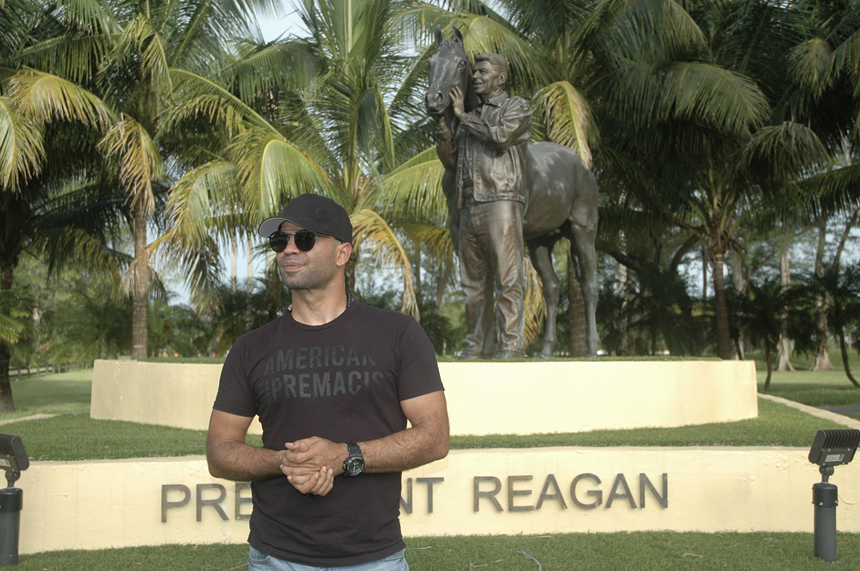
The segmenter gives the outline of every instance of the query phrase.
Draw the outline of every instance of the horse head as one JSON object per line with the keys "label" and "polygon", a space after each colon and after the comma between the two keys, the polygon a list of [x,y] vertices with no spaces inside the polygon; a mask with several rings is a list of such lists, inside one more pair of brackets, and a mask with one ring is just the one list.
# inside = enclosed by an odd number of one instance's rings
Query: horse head
{"label": "horse head", "polygon": [[454,26],[454,39],[443,39],[441,28],[437,27],[435,31],[435,41],[437,49],[433,56],[428,60],[429,72],[429,86],[425,99],[425,107],[429,115],[436,118],[444,114],[450,108],[450,99],[449,94],[454,87],[459,87],[465,95],[465,102],[466,112],[474,109],[479,102],[472,85],[472,71],[463,44],[463,37],[458,29]]}

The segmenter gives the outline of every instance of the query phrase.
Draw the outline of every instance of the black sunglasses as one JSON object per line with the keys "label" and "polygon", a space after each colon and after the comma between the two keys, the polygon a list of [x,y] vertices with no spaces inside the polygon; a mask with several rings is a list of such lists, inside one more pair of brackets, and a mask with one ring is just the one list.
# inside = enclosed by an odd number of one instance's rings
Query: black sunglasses
{"label": "black sunglasses", "polygon": [[289,244],[291,237],[293,237],[295,246],[302,252],[308,252],[314,247],[317,236],[323,236],[308,230],[301,230],[292,235],[280,231],[276,231],[269,236],[269,245],[274,252],[279,253],[283,251]]}

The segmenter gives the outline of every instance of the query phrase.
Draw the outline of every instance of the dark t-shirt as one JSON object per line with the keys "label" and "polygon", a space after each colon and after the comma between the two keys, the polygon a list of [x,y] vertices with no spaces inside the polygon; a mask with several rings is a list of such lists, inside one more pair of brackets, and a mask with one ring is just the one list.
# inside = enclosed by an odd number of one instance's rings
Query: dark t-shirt
{"label": "dark t-shirt", "polygon": [[[259,415],[263,430],[263,447],[283,451],[285,443],[317,435],[335,442],[358,442],[380,438],[405,429],[407,422],[399,402],[443,389],[433,348],[420,325],[411,317],[355,302],[335,320],[322,326],[309,326],[297,322],[288,314],[237,339],[224,364],[214,409],[248,418]],[[307,565],[339,567],[367,563],[391,555],[404,547],[398,518],[402,475],[398,473],[362,474],[355,478],[337,477],[330,493],[324,497],[308,497],[295,490],[283,476],[252,483],[253,501],[249,542],[257,550],[280,559]]]}

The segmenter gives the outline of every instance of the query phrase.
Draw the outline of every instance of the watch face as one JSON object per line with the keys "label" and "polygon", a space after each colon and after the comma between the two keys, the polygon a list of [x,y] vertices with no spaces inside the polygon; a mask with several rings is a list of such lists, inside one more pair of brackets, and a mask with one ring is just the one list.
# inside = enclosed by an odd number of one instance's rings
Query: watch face
{"label": "watch face", "polygon": [[364,463],[363,459],[359,458],[349,458],[345,463],[344,469],[348,476],[352,477],[356,476],[361,473],[364,467]]}

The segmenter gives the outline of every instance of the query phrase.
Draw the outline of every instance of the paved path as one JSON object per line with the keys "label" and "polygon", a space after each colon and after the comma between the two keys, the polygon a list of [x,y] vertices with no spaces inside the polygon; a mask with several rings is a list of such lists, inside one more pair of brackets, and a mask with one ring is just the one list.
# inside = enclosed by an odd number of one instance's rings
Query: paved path
{"label": "paved path", "polygon": [[[860,429],[860,421],[842,415],[832,411],[810,406],[772,395],[767,395],[759,393],[759,398],[765,399],[792,407],[817,417],[835,422],[846,426],[850,428]],[[847,408],[845,407],[827,407],[830,408]]]}
{"label": "paved path", "polygon": [[840,405],[838,406],[824,406],[819,408],[826,410],[839,414],[850,414],[855,415],[860,414],[860,405]]}
{"label": "paved path", "polygon": [[52,414],[36,414],[36,415],[0,421],[0,425],[4,425],[22,421],[37,420],[42,419],[51,418],[58,415]]}

